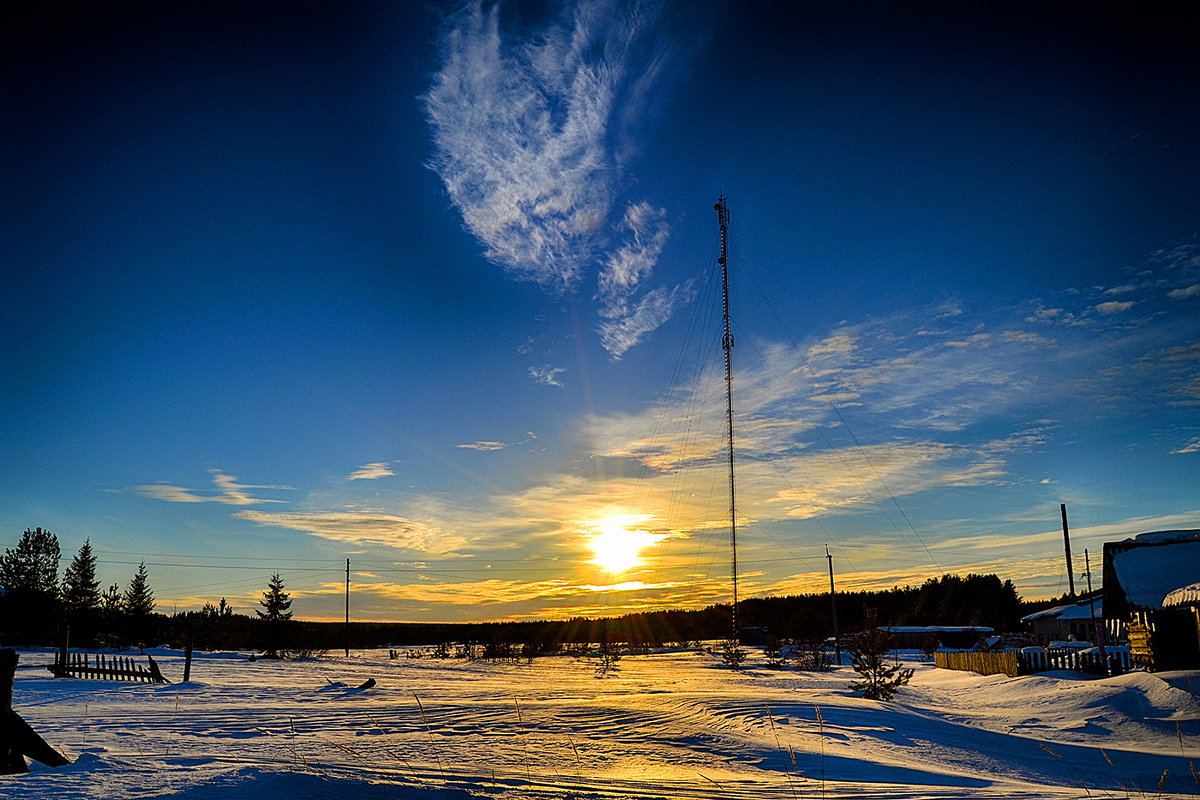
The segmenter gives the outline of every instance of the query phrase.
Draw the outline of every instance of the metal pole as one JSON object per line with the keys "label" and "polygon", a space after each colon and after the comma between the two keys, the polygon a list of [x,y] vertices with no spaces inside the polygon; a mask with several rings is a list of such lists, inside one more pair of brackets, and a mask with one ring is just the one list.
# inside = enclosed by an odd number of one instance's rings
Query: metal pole
{"label": "metal pole", "polygon": [[738,571],[737,563],[735,485],[734,478],[734,443],[732,397],[732,373],[731,350],[734,343],[730,328],[729,297],[727,257],[727,233],[729,214],[725,196],[720,196],[714,208],[718,213],[721,253],[719,259],[722,272],[723,294],[723,312],[724,332],[722,342],[723,347],[727,404],[729,473],[731,566],[732,592],[731,620],[733,639],[737,640]]}
{"label": "metal pole", "polygon": [[832,616],[836,658],[836,665],[841,666],[840,634],[838,630],[834,578],[831,556],[826,546],[826,554],[829,565],[830,593]]}
{"label": "metal pole", "polygon": [[1064,536],[1065,548],[1066,568],[1069,581],[1069,591],[1071,599],[1075,597],[1075,592],[1071,551],[1066,508],[1065,504],[1060,504],[1061,517]]}
{"label": "metal pole", "polygon": [[350,558],[346,559],[346,578],[345,601],[345,654],[348,659],[349,653],[350,630],[349,623],[349,602],[350,580]]}

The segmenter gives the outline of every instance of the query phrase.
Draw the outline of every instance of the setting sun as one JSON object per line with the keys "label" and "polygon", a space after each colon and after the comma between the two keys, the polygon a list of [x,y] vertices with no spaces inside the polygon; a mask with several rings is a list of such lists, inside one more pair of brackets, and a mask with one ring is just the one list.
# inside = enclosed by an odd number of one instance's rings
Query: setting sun
{"label": "setting sun", "polygon": [[635,528],[630,526],[652,519],[645,515],[617,515],[595,522],[586,524],[592,531],[588,537],[588,543],[595,554],[591,562],[611,573],[622,573],[640,565],[642,561],[640,555],[642,550],[666,538],[666,534],[658,534]]}

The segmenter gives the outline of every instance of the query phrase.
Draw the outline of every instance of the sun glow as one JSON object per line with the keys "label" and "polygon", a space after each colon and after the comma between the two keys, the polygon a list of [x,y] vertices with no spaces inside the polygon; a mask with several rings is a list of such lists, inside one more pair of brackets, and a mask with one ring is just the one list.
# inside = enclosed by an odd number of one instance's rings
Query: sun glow
{"label": "sun glow", "polygon": [[653,519],[648,515],[625,515],[612,515],[596,522],[586,523],[585,527],[591,531],[587,536],[589,545],[594,553],[592,562],[610,573],[617,574],[629,571],[643,563],[640,555],[643,550],[667,538],[667,534],[653,533],[633,526]]}

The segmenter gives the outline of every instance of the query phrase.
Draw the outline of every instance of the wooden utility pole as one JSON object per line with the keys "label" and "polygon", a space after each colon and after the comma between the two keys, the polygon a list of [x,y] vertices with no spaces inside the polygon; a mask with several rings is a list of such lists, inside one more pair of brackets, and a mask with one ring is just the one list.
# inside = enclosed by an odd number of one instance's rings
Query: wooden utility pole
{"label": "wooden utility pole", "polygon": [[1088,586],[1088,592],[1090,615],[1094,633],[1096,637],[1096,642],[1102,662],[1107,666],[1107,661],[1105,649],[1105,639],[1103,626],[1097,624],[1092,586],[1089,555],[1087,549],[1085,549],[1085,563]]}
{"label": "wooden utility pole", "polygon": [[349,658],[350,627],[349,618],[349,602],[350,580],[350,558],[346,559],[346,578],[345,601],[345,656]]}
{"label": "wooden utility pole", "polygon": [[840,637],[838,627],[834,578],[831,556],[826,546],[826,554],[829,567],[830,589],[830,595],[832,616],[833,630],[835,645],[836,662],[837,666],[841,665]]}
{"label": "wooden utility pole", "polygon": [[1069,582],[1069,593],[1072,600],[1075,596],[1075,592],[1071,551],[1066,508],[1065,504],[1060,504],[1061,515],[1065,547],[1066,569]]}

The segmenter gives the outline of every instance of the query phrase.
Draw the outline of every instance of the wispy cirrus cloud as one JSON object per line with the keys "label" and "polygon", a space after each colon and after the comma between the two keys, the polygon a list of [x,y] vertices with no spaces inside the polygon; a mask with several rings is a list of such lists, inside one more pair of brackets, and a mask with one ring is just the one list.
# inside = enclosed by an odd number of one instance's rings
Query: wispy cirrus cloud
{"label": "wispy cirrus cloud", "polygon": [[465,543],[465,538],[437,527],[393,514],[364,511],[269,512],[246,510],[237,513],[233,516],[261,525],[282,528],[302,532],[330,540],[361,545],[378,545],[441,554],[451,552]]}
{"label": "wispy cirrus cloud", "polygon": [[492,441],[486,440],[460,444],[455,446],[462,449],[474,450],[481,452],[493,452],[528,443],[537,439],[537,436],[532,432],[528,432],[526,438],[517,442],[508,442]]}
{"label": "wispy cirrus cloud", "polygon": [[205,492],[172,485],[164,482],[130,487],[130,491],[154,499],[176,503],[215,503],[239,506],[244,506],[265,503],[279,503],[284,501],[275,499],[259,498],[250,494],[249,490],[263,489],[272,490],[291,490],[292,487],[276,485],[251,485],[238,483],[237,478],[217,469],[209,469],[216,491]]}
{"label": "wispy cirrus cloud", "polygon": [[635,295],[641,283],[650,276],[663,251],[669,234],[665,210],[652,208],[647,202],[633,204],[627,209],[619,227],[628,237],[625,243],[607,257],[600,272],[598,297],[602,302],[600,331],[602,344],[614,358],[618,358],[670,318],[676,306],[692,300],[691,288],[687,284],[670,290],[660,287],[635,300]]}
{"label": "wispy cirrus cloud", "polygon": [[374,462],[369,464],[363,465],[347,476],[347,480],[371,480],[394,476],[395,472],[391,468],[389,464],[385,462]]}
{"label": "wispy cirrus cloud", "polygon": [[549,386],[562,387],[563,383],[557,377],[566,371],[565,368],[545,366],[538,367],[528,367],[528,374],[537,382]]}
{"label": "wispy cirrus cloud", "polygon": [[[578,0],[536,35],[520,37],[502,30],[499,3],[485,10],[480,2],[472,2],[451,18],[441,38],[442,65],[422,99],[433,134],[434,150],[431,161],[470,232],[484,245],[486,257],[518,278],[532,280],[557,290],[569,290],[600,261],[601,342],[616,358],[665,321],[687,291],[659,288],[638,299],[639,288],[651,275],[669,234],[665,212],[642,202],[630,204],[616,224],[612,219],[626,160],[636,148],[631,132],[670,54],[666,37],[652,36],[661,15],[660,3],[611,0]],[[626,235],[625,243],[611,250],[614,235]]]}

